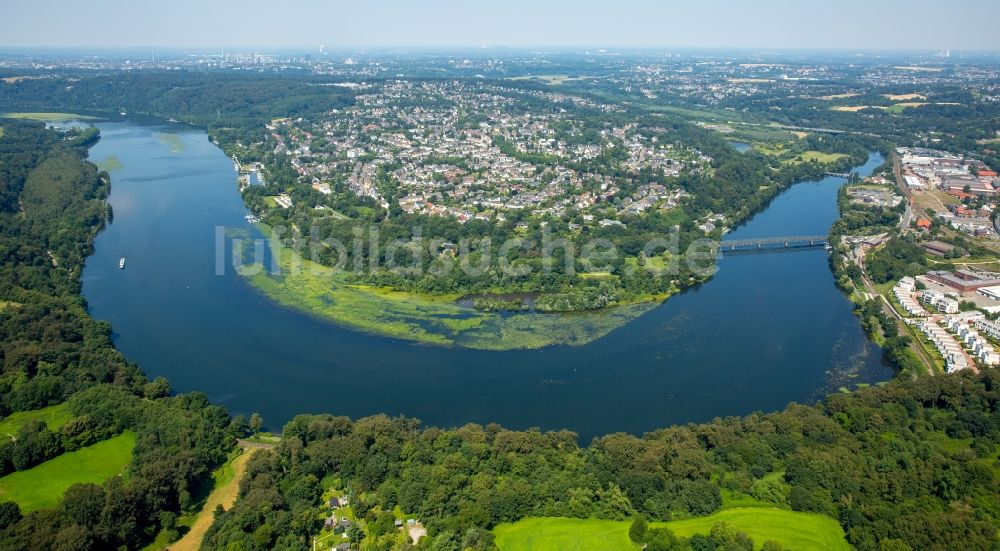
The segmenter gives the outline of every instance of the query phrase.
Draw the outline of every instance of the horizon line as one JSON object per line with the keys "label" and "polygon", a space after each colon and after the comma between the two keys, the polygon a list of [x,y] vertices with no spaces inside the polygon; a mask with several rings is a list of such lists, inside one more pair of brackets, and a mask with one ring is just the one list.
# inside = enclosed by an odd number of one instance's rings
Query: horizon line
{"label": "horizon line", "polygon": [[669,50],[692,51],[751,51],[760,53],[775,52],[883,52],[916,53],[948,50],[952,53],[1000,53],[1000,47],[993,49],[976,48],[922,47],[903,46],[899,47],[826,47],[790,46],[652,45],[574,45],[570,44],[506,45],[353,45],[261,45],[239,44],[217,45],[72,45],[56,46],[34,45],[10,45],[0,44],[0,50],[72,51],[89,50],[121,51],[138,50],[159,50],[163,51],[212,50],[232,49],[237,50],[253,50],[260,54],[263,50],[317,52],[324,46],[327,53],[338,52],[402,50],[421,51],[484,51],[497,50],[520,51],[543,50],[569,51],[594,54],[604,51],[662,51]]}

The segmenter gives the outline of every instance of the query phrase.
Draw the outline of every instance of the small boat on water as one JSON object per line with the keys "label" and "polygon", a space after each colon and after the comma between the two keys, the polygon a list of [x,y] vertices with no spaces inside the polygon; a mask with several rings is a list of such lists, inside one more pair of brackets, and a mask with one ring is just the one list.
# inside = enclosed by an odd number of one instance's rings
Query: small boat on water
{"label": "small boat on water", "polygon": [[120,269],[124,269],[125,265],[125,257],[122,257],[119,262],[119,267]]}

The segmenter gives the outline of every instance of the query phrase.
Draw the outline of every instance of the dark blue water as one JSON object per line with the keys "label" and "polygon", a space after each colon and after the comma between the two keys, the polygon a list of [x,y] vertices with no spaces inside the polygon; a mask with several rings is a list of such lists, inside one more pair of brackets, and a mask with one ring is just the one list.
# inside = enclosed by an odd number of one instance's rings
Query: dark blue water
{"label": "dark blue water", "polygon": [[[276,429],[297,412],[329,412],[357,417],[381,412],[414,416],[433,426],[496,422],[512,427],[571,428],[588,441],[591,436],[617,431],[642,432],[671,424],[782,408],[790,401],[810,401],[841,385],[887,379],[892,373],[881,365],[879,349],[866,341],[846,299],[836,290],[823,249],[722,258],[717,276],[699,289],[676,296],[635,321],[586,346],[500,352],[447,349],[358,333],[273,304],[231,272],[215,276],[215,226],[247,227],[231,161],[200,132],[179,128],[182,151],[157,136],[165,128],[127,123],[99,124],[103,136],[90,157],[98,162],[114,155],[123,167],[112,172],[113,224],[100,234],[84,274],[84,292],[94,317],[112,322],[117,346],[151,376],[165,375],[178,391],[200,390],[235,413],[261,412],[267,424]],[[836,216],[836,192],[843,179],[796,184],[731,237],[824,234]],[[859,171],[864,175],[882,161],[875,158]],[[121,256],[128,257],[125,271],[117,268]]]}

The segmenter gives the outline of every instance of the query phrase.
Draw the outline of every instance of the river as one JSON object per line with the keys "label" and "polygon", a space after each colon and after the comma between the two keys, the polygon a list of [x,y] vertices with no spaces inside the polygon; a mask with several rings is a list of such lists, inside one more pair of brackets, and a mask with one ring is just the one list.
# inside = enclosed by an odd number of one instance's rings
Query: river
{"label": "river", "polygon": [[[846,299],[836,290],[824,249],[724,257],[717,275],[705,285],[673,297],[636,320],[587,345],[497,352],[437,347],[364,334],[274,304],[232,272],[215,276],[215,227],[247,228],[231,161],[199,131],[179,125],[161,126],[121,122],[97,124],[103,137],[91,151],[91,160],[111,169],[114,222],[99,234],[83,275],[84,291],[92,316],[113,323],[115,345],[150,376],[167,376],[176,391],[201,391],[234,413],[260,412],[273,430],[299,412],[327,412],[355,417],[379,413],[417,417],[429,426],[497,422],[512,428],[568,428],[579,433],[584,443],[596,435],[619,431],[639,433],[667,425],[783,408],[790,401],[810,402],[838,387],[884,380],[892,376],[876,346],[867,341]],[[825,234],[837,216],[836,195],[842,178],[793,185],[730,237]],[[875,155],[859,172],[867,175],[883,161]],[[124,271],[117,266],[122,256],[128,259]]]}

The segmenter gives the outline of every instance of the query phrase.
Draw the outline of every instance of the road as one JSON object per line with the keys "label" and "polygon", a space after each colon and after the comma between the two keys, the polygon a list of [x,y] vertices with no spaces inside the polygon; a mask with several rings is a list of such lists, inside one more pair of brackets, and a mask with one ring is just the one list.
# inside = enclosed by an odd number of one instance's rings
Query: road
{"label": "road", "polygon": [[243,453],[232,460],[233,476],[223,484],[213,489],[190,529],[182,538],[168,547],[166,551],[195,551],[201,548],[204,537],[214,520],[214,511],[219,504],[225,509],[231,508],[235,502],[239,491],[239,485],[246,471],[246,465],[251,456],[261,448],[255,445],[246,445],[240,444],[244,449]]}
{"label": "road", "polygon": [[905,234],[909,229],[913,221],[914,215],[913,211],[910,205],[907,203],[903,214],[900,219],[898,226],[901,234]]}

